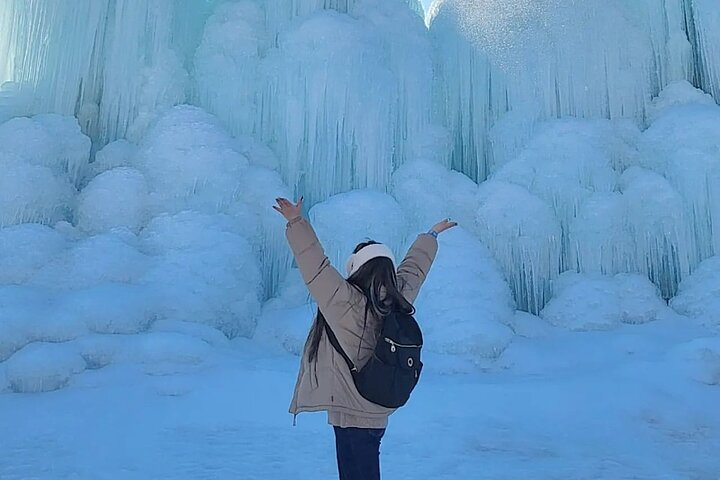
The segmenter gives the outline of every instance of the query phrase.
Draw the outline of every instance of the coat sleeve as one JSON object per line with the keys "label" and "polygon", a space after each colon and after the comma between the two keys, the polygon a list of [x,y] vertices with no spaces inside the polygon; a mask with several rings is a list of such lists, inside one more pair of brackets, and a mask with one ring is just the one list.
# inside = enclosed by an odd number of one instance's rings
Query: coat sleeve
{"label": "coat sleeve", "polygon": [[349,283],[345,279],[331,264],[322,247],[312,226],[302,216],[288,222],[286,230],[286,236],[303,279],[320,310],[331,325],[345,317],[353,306],[358,304],[363,296],[361,292]]}
{"label": "coat sleeve", "polygon": [[397,270],[398,284],[403,295],[410,303],[414,303],[424,282],[437,254],[438,246],[437,239],[431,235],[421,234],[415,241],[399,266]]}

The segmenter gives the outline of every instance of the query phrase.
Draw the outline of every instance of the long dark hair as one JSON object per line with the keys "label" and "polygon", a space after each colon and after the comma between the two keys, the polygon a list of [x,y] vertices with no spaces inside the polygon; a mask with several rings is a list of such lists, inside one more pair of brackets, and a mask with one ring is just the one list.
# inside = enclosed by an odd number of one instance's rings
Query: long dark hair
{"label": "long dark hair", "polygon": [[[395,310],[412,315],[416,312],[414,307],[401,293],[398,286],[395,267],[390,259],[385,257],[376,257],[367,262],[348,278],[349,283],[363,293],[366,299],[365,312],[365,320],[370,313],[381,320]],[[326,320],[319,308],[308,339],[309,361],[316,361],[319,345],[325,329]],[[354,250],[353,254],[370,245],[379,244],[372,240],[358,244]]]}

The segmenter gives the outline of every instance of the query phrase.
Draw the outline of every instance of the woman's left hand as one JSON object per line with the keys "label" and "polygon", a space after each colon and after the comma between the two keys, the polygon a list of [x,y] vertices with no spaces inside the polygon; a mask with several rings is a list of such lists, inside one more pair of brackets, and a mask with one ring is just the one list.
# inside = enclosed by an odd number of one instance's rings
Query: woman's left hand
{"label": "woman's left hand", "polygon": [[285,198],[276,198],[277,205],[272,207],[277,211],[283,215],[288,222],[296,218],[301,216],[303,200],[301,196],[296,205]]}

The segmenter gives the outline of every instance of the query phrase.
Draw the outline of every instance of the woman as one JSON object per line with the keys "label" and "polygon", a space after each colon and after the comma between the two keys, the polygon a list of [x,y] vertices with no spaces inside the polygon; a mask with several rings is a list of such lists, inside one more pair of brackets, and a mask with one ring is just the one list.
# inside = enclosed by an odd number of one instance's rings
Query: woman
{"label": "woman", "polygon": [[318,306],[318,312],[305,346],[290,411],[294,416],[301,412],[328,411],[328,421],[334,428],[336,439],[336,451],[340,480],[380,480],[379,452],[380,442],[393,409],[382,407],[367,400],[358,393],[349,368],[343,358],[332,346],[325,331],[326,322],[353,363],[360,368],[367,362],[374,350],[384,317],[394,310],[414,314],[413,303],[436,255],[438,234],[458,224],[448,219],[438,223],[426,234],[420,234],[396,271],[392,253],[388,247],[373,241],[358,244],[347,263],[347,280],[331,265],[312,227],[301,215],[303,198],[296,205],[282,197],[274,208],[287,219],[286,235],[303,278]]}

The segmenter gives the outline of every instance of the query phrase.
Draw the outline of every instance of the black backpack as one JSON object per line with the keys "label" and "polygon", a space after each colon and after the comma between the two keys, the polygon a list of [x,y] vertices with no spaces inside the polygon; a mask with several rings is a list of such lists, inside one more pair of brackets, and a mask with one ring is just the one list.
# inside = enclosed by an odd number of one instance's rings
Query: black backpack
{"label": "black backpack", "polygon": [[367,400],[387,408],[397,408],[405,405],[418,382],[423,366],[420,357],[423,339],[420,327],[412,315],[399,312],[393,312],[384,318],[382,328],[373,354],[369,361],[359,371],[342,348],[326,320],[325,330],[333,347],[341,354],[350,369],[357,390]]}

